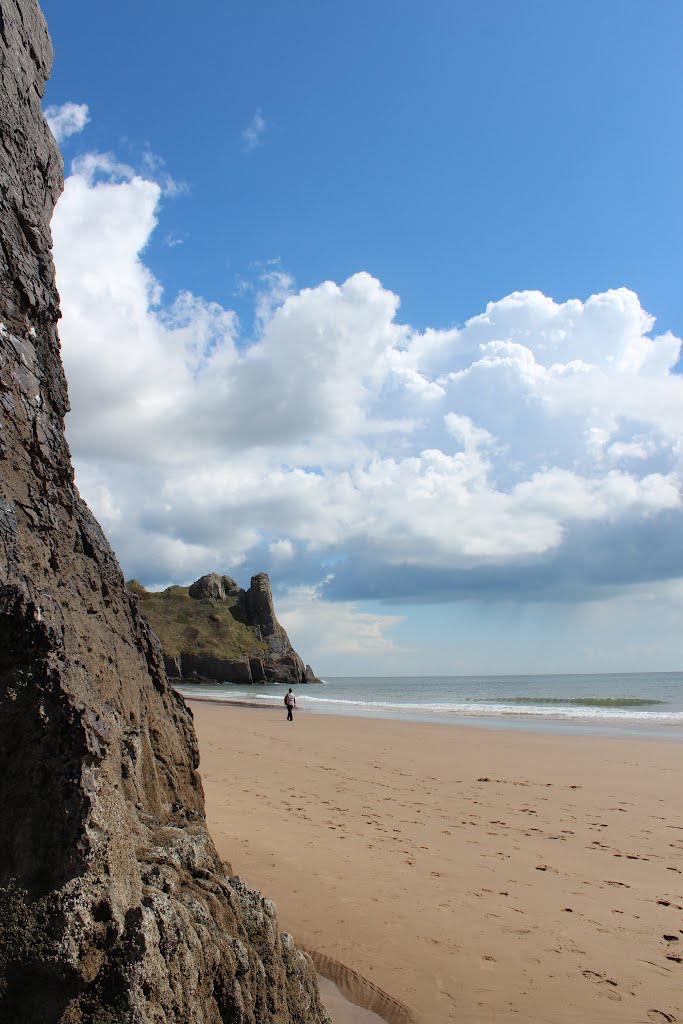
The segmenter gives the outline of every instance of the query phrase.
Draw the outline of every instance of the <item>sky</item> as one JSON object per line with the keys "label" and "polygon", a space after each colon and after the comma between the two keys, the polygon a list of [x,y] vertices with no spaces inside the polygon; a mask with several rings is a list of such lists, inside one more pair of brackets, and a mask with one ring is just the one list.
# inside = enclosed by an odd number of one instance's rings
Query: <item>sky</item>
{"label": "sky", "polygon": [[567,4],[384,0],[204,3],[121,2],[117,7],[48,0],[42,4],[57,55],[43,105],[65,160],[65,188],[53,218],[54,252],[63,313],[60,332],[72,408],[66,422],[79,488],[106,530],[126,574],[155,589],[218,570],[247,587],[251,573],[269,571],[279,617],[302,656],[323,676],[683,670],[682,398],[683,83],[680,56],[683,9],[678,1]]}

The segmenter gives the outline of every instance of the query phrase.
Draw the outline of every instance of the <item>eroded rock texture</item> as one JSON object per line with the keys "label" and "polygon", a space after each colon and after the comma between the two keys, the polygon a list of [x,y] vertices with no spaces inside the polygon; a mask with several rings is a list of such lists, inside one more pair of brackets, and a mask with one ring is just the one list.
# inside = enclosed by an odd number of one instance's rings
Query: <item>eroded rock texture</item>
{"label": "eroded rock texture", "polygon": [[40,102],[52,55],[47,29],[35,0],[0,0],[0,787],[0,1020],[19,1024],[108,1024],[264,1022],[321,1024],[328,1019],[320,1004],[311,961],[278,932],[274,906],[227,873],[206,831],[196,741],[189,710],[168,685],[158,641],[140,617],[108,542],[76,491],[62,423],[68,404],[55,323],[59,315],[50,250],[49,220],[62,184],[61,159],[41,115]]}
{"label": "eroded rock texture", "polygon": [[[173,587],[159,595],[149,595],[136,580],[128,584],[141,598],[141,612],[158,632],[164,648],[164,662],[168,677],[175,680],[251,683],[314,683],[319,681],[310,665],[306,664],[293,647],[285,630],[276,618],[269,576],[264,572],[252,576],[249,589],[245,591],[230,577],[213,573],[201,577],[187,589],[191,601],[229,603],[229,616],[251,629],[255,642],[251,652],[238,656],[228,653],[229,643],[216,641],[211,651],[184,650],[173,650],[169,647],[168,614],[162,618],[158,602],[181,588]],[[192,622],[192,610],[182,610],[182,620]]]}
{"label": "eroded rock texture", "polygon": [[[237,600],[245,609],[246,620],[258,633],[267,645],[269,654],[267,658],[263,659],[260,667],[268,681],[275,680],[285,682],[313,682],[317,680],[310,665],[306,665],[292,646],[286,632],[276,618],[269,576],[263,572],[252,576],[249,590],[241,592],[241,599]],[[256,668],[254,682],[259,680]]]}

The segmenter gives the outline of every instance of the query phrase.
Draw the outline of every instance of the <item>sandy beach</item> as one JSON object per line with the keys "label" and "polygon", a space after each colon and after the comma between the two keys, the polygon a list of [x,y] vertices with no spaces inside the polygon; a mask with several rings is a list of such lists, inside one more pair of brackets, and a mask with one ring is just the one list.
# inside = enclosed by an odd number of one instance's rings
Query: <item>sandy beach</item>
{"label": "sandy beach", "polygon": [[296,713],[294,723],[286,723],[284,710],[228,707],[193,700],[210,830],[222,856],[252,885],[277,902],[281,929],[293,934],[297,942],[347,966],[408,1007],[419,1024],[447,1022],[662,1022],[683,1020],[683,797],[681,793],[683,746],[680,742],[592,737]]}

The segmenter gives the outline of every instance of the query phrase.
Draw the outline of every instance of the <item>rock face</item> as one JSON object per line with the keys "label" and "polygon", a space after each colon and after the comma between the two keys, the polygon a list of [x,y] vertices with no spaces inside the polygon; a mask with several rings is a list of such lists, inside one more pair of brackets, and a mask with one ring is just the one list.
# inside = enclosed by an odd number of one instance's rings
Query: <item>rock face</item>
{"label": "rock face", "polygon": [[187,589],[175,586],[161,593],[150,593],[135,580],[127,585],[140,598],[140,609],[161,640],[167,674],[173,680],[249,683],[307,683],[319,681],[310,666],[304,663],[292,646],[286,632],[276,619],[269,577],[265,572],[252,576],[250,588],[246,592],[230,577],[214,573],[203,576]]}
{"label": "rock face", "polygon": [[189,587],[189,597],[200,600],[219,600],[223,601],[230,597],[237,598],[244,593],[235,580],[226,575],[219,576],[216,572],[202,577]]}
{"label": "rock face", "polygon": [[242,603],[247,622],[265,642],[268,648],[268,656],[262,662],[267,681],[295,682],[314,682],[318,681],[309,665],[305,664],[292,646],[286,632],[276,619],[269,577],[266,573],[259,573],[251,578],[251,587],[238,598],[238,603]]}
{"label": "rock face", "polygon": [[274,906],[228,873],[206,832],[196,741],[189,710],[168,685],[159,642],[141,617],[104,535],[76,491],[62,423],[68,405],[56,327],[59,314],[50,249],[49,218],[62,185],[61,159],[39,108],[52,57],[47,29],[35,0],[0,0],[0,564],[0,1020],[20,1024],[159,1024],[163,1022],[317,1024],[330,1021],[320,1002],[311,961],[278,931]]}

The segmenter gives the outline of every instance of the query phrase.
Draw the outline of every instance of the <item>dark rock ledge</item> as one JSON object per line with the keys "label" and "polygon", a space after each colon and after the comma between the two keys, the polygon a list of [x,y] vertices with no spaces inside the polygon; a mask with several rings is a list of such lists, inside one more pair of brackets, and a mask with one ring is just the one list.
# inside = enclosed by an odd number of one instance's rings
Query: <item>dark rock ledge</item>
{"label": "dark rock ledge", "polygon": [[0,543],[0,1020],[17,1024],[196,1024],[327,1024],[310,959],[278,930],[275,907],[241,882],[219,858],[206,829],[197,745],[190,712],[168,683],[158,640],[139,614],[104,535],[76,491],[62,424],[68,403],[56,328],[59,312],[51,254],[50,217],[63,183],[61,158],[41,114],[40,103],[52,58],[51,43],[35,0],[0,0]]}

